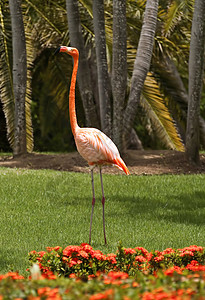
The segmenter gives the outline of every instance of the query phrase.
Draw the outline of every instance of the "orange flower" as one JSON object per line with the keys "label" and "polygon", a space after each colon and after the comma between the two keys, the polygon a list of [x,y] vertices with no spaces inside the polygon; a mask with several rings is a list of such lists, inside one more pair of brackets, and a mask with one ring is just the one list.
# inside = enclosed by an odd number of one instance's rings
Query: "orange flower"
{"label": "orange flower", "polygon": [[91,300],[96,300],[105,299],[108,297],[103,293],[100,293],[93,295],[88,299]]}
{"label": "orange flower", "polygon": [[205,272],[205,266],[203,265],[198,265],[200,264],[196,265],[188,264],[186,267],[186,269],[196,272],[199,271]]}
{"label": "orange flower", "polygon": [[139,283],[134,281],[132,284],[132,288],[133,286],[134,288],[139,286]]}
{"label": "orange flower", "polygon": [[39,254],[38,255],[41,257],[42,257],[47,253],[45,251],[41,251],[37,253]]}
{"label": "orange flower", "polygon": [[57,251],[63,247],[57,246],[56,245],[53,249],[56,251]]}
{"label": "orange flower", "polygon": [[102,261],[104,260],[104,262],[107,258],[101,251],[97,250],[95,251],[93,251],[92,255],[91,253],[92,258],[96,258],[97,260]]}
{"label": "orange flower", "polygon": [[146,257],[148,254],[149,253],[148,250],[144,249],[146,248],[140,247],[135,247],[135,249],[141,251],[144,256]]}
{"label": "orange flower", "polygon": [[126,279],[130,276],[128,274],[124,272],[120,272],[110,271],[107,275],[107,276],[112,278],[115,279]]}
{"label": "orange flower", "polygon": [[58,295],[58,288],[53,288],[55,289],[51,289],[48,294],[50,296],[48,297],[53,297]]}
{"label": "orange flower", "polygon": [[89,257],[88,253],[86,251],[82,250],[80,251],[79,252],[78,256],[80,256],[86,259],[90,258]]}
{"label": "orange flower", "polygon": [[151,253],[147,253],[146,257],[148,262],[149,261],[152,259],[153,254],[150,252]]}
{"label": "orange flower", "polygon": [[0,280],[6,278],[10,277],[15,280],[20,280],[25,278],[23,276],[18,274],[18,272],[8,272],[8,273],[4,275],[0,275]]}
{"label": "orange flower", "polygon": [[194,291],[190,288],[189,287],[186,291],[187,296],[188,295],[192,295],[196,293],[195,291]]}
{"label": "orange flower", "polygon": [[82,243],[81,245],[82,249],[88,253],[92,250],[92,247],[90,245],[86,243]]}
{"label": "orange flower", "polygon": [[42,287],[44,288],[39,288],[37,291],[39,296],[46,295],[47,295],[51,288],[49,287]]}
{"label": "orange flower", "polygon": [[93,295],[89,298],[89,300],[93,300],[108,299],[112,299],[112,298],[108,296],[112,296],[114,293],[115,292],[111,289],[109,289],[107,290],[103,293],[102,291],[102,293],[98,293]]}
{"label": "orange flower", "polygon": [[38,253],[34,250],[29,253],[30,254],[36,254]]}
{"label": "orange flower", "polygon": [[155,295],[154,295],[150,292],[145,292],[141,297],[142,300],[156,300]]}
{"label": "orange flower", "polygon": [[173,276],[174,271],[175,272],[179,274],[182,274],[183,268],[181,268],[177,266],[174,266],[170,268],[165,271],[164,272],[165,275],[169,276]]}
{"label": "orange flower", "polygon": [[135,260],[142,263],[142,262],[146,262],[146,258],[144,256],[140,255],[139,255],[135,257]]}
{"label": "orange flower", "polygon": [[183,257],[187,255],[194,256],[194,253],[191,251],[187,250],[183,252],[178,256]]}
{"label": "orange flower", "polygon": [[53,288],[53,289],[49,287],[42,287],[44,288],[39,288],[37,292],[38,292],[38,295],[42,297],[46,297],[47,300],[61,300],[61,297],[58,292],[59,292],[58,288]]}
{"label": "orange flower", "polygon": [[52,247],[46,247],[47,252],[50,252],[54,249]]}
{"label": "orange flower", "polygon": [[83,262],[80,260],[74,259],[70,261],[68,265],[70,266],[68,267],[71,267],[77,264],[81,264]]}
{"label": "orange flower", "polygon": [[178,249],[182,252],[187,251],[189,251],[203,252],[204,247],[193,245],[191,245],[191,246],[183,248],[184,249]]}
{"label": "orange flower", "polygon": [[171,248],[166,248],[165,250],[161,252],[162,255],[167,254],[175,253],[175,250]]}
{"label": "orange flower", "polygon": [[127,284],[122,285],[121,288],[126,289],[130,287],[130,284],[127,283]]}
{"label": "orange flower", "polygon": [[103,279],[104,284],[109,284],[120,285],[124,283],[123,280],[127,279],[130,276],[126,273],[122,272],[116,272],[112,271],[110,272],[106,275],[104,275],[104,281]]}
{"label": "orange flower", "polygon": [[164,258],[164,256],[163,255],[159,255],[159,256],[154,258],[155,261],[157,262],[161,262]]}
{"label": "orange flower", "polygon": [[54,280],[56,279],[56,275],[52,274],[54,273],[48,269],[47,269],[43,270],[43,272],[42,277],[47,279]]}
{"label": "orange flower", "polygon": [[130,248],[124,248],[124,252],[126,255],[129,254],[135,254],[136,252],[134,249]]}
{"label": "orange flower", "polygon": [[81,251],[81,247],[80,246],[76,246],[70,245],[71,246],[67,246],[63,251],[63,255],[65,256],[69,256],[73,253],[79,253],[77,252]]}
{"label": "orange flower", "polygon": [[104,279],[103,283],[104,281],[104,284],[110,285],[108,284],[112,284],[112,280],[110,279]]}
{"label": "orange flower", "polygon": [[107,260],[111,262],[113,264],[115,264],[117,262],[116,259],[116,254],[111,253],[107,255]]}

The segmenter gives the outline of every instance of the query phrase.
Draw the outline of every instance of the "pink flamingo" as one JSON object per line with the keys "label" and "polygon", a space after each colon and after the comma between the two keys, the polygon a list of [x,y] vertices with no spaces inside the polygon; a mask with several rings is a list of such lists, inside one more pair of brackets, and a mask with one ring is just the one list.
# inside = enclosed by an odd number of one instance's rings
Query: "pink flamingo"
{"label": "pink flamingo", "polygon": [[74,63],[71,81],[69,97],[69,106],[70,122],[72,131],[78,151],[83,158],[87,161],[91,169],[92,192],[93,194],[89,236],[89,245],[91,242],[91,233],[92,223],[95,201],[95,194],[94,185],[93,170],[96,165],[98,165],[100,169],[100,174],[102,194],[103,218],[103,227],[105,244],[107,244],[105,229],[105,225],[104,208],[105,201],[101,168],[102,165],[106,164],[110,164],[115,166],[124,171],[128,175],[130,174],[129,170],[120,156],[119,152],[116,146],[109,137],[99,130],[95,128],[80,128],[77,123],[77,120],[75,106],[75,89],[77,72],[78,68],[79,54],[78,49],[71,47],[62,46],[56,50],[56,53],[61,52],[65,52],[73,57]]}

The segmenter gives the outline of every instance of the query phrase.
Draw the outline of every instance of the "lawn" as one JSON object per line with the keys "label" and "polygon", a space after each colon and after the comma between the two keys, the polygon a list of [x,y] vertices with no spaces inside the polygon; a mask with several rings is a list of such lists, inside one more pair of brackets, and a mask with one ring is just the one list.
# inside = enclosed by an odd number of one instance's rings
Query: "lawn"
{"label": "lawn", "polygon": [[[195,244],[205,246],[204,232],[205,228],[205,175],[181,175],[145,176],[103,175],[106,199],[105,208],[108,246],[104,245],[102,222],[102,212],[100,182],[99,174],[95,174],[96,200],[93,223],[92,242],[93,248],[108,253],[115,252],[120,239],[125,247],[132,247],[141,246],[149,250],[162,250],[168,247],[179,248]],[[88,242],[91,207],[91,184],[89,174],[74,173],[43,170],[29,170],[0,168],[0,208],[1,212],[0,225],[0,273],[4,273],[11,269],[18,270],[23,274],[28,264],[28,252],[32,250],[38,251],[43,250],[48,246],[52,247],[58,245],[64,247],[68,245],[79,245],[83,242]]]}

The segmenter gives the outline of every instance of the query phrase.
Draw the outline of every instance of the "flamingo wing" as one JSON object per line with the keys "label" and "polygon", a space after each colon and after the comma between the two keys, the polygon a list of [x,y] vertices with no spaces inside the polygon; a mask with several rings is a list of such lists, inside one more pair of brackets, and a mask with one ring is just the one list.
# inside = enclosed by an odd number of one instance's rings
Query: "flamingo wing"
{"label": "flamingo wing", "polygon": [[90,165],[101,164],[112,164],[123,170],[126,174],[130,174],[125,164],[121,158],[118,150],[116,146],[109,137],[107,137],[104,133],[97,129],[93,128],[78,128],[78,131],[75,137],[76,145],[79,152],[84,159],[87,160]]}

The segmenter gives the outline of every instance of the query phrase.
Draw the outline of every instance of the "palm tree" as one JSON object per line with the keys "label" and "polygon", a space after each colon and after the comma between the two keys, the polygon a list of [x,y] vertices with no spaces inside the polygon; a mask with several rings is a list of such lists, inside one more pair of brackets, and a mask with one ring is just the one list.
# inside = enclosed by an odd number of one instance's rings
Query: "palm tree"
{"label": "palm tree", "polygon": [[[147,102],[147,105],[141,105],[145,112],[149,115],[149,119],[152,120],[152,126],[156,129],[155,131],[160,137],[165,145],[174,149],[183,149],[183,147],[172,119],[170,117],[170,113],[166,107],[165,101],[160,93],[160,86],[153,79],[148,80],[149,84],[147,87],[145,95],[143,98],[144,102]],[[128,89],[130,80],[129,77],[134,64],[134,60],[136,55],[136,45],[140,31],[142,22],[142,17],[136,19],[136,15],[139,10],[139,15],[142,16],[144,11],[144,1],[138,1],[137,3],[131,2],[127,4],[128,11],[127,12],[127,23],[129,24],[128,31],[129,32],[128,43]],[[89,0],[80,0],[79,2],[82,31],[86,46],[89,50],[90,56],[89,60],[93,61],[91,69],[94,70],[93,82],[96,78],[95,71],[95,57],[93,60],[93,51],[91,50],[93,41],[94,34],[91,20],[93,19],[92,6]],[[112,18],[111,9],[106,1],[105,6],[105,23],[106,33],[107,53],[108,69],[111,70],[112,44]],[[151,92],[154,96],[161,101],[152,101],[152,96],[149,97],[147,91]],[[98,108],[98,100],[95,93],[96,108]],[[152,106],[158,102],[159,108]],[[150,82],[152,82],[152,86],[150,86]],[[168,135],[172,132],[171,136]],[[133,18],[129,17],[133,15]],[[163,105],[163,110],[161,109]]]}
{"label": "palm tree", "polygon": [[11,13],[12,35],[13,62],[13,87],[15,103],[15,125],[14,148],[14,155],[18,155],[23,154],[27,152],[26,143],[26,126],[25,105],[25,101],[27,78],[27,69],[26,50],[26,46],[24,28],[23,19],[21,9],[21,0],[9,0],[10,11]]}
{"label": "palm tree", "polygon": [[126,12],[126,0],[113,0],[113,34],[112,69],[112,83],[113,105],[113,139],[120,151],[123,149],[122,140],[123,127],[123,123],[122,123],[125,104],[127,84],[127,39]]}
{"label": "palm tree", "polygon": [[[186,60],[188,51],[189,37],[189,30],[191,21],[186,18],[187,14],[185,10],[188,4],[191,12],[191,3],[194,0],[184,1],[173,1],[159,9],[158,18],[159,21],[156,34],[151,66],[151,73],[148,73],[142,92],[142,96],[139,104],[144,113],[140,118],[141,123],[147,120],[158,137],[166,147],[179,149],[183,148],[172,118],[176,116],[172,114],[172,97],[169,90],[165,88],[167,79],[163,77],[164,83],[162,87],[161,81],[162,68],[157,66],[160,61],[166,61],[166,55],[176,64],[176,58],[175,54],[177,54],[178,71],[185,85],[187,80],[184,74],[186,74]],[[38,68],[42,63],[42,59],[46,56],[45,48],[55,49],[59,44],[67,44],[70,42],[68,33],[66,5],[64,0],[54,1],[50,1],[46,4],[38,0],[24,0],[23,11],[25,26],[26,39],[30,44],[29,36],[33,39],[31,48],[27,44],[27,61],[29,66],[28,70],[33,70],[37,73]],[[84,105],[85,115],[88,115],[87,105],[94,109],[93,115],[99,115],[98,94],[98,87],[95,83],[97,78],[95,53],[94,48],[94,37],[92,4],[90,0],[77,0],[79,19],[81,19],[81,33],[83,36],[83,46],[86,50],[86,58],[89,64],[88,78],[91,69],[91,79],[92,101]],[[48,88],[45,88],[45,99],[53,99],[52,104],[52,108],[57,107],[62,111],[67,111],[66,105],[67,101],[67,90],[70,61],[66,64],[61,58],[57,60],[50,56],[46,66],[50,69],[46,73],[48,77],[39,83],[42,87],[42,82],[47,81],[51,84],[49,86],[49,96],[46,92]],[[127,86],[122,93],[126,92],[126,97],[129,93],[130,85],[134,63],[136,56],[136,51],[139,40],[145,6],[145,0],[136,1],[126,1],[127,13]],[[114,70],[114,57],[116,54],[113,41],[112,28],[114,33],[112,7],[112,1],[105,2],[105,23],[107,59],[108,70],[109,74],[113,74]],[[40,108],[42,118],[45,119],[45,114],[49,114],[49,110],[45,106],[47,102],[43,99],[43,94],[39,95],[35,87],[35,97],[39,99]],[[119,109],[121,97],[115,102],[113,89],[113,124],[115,124],[117,110],[123,113],[127,103],[127,98],[124,102],[123,110]],[[6,76],[9,78],[9,71],[1,72],[7,65],[3,58],[4,66],[2,70],[2,58],[7,56],[5,50],[0,57],[0,74],[1,79]],[[0,43],[4,46],[5,36],[7,41],[9,57],[11,56],[8,33],[1,35],[1,28],[0,30]],[[56,121],[51,122],[51,118],[48,117],[46,122],[41,122],[46,130]],[[58,118],[58,109],[52,109],[52,119]],[[7,98],[13,106],[12,97],[8,97],[12,90],[7,88]],[[3,103],[7,103],[4,107],[5,116],[8,109],[8,103],[1,98]],[[5,18],[5,5],[6,1],[1,1],[0,6],[4,8],[4,16]],[[10,113],[10,132],[13,132],[12,126],[13,122]],[[29,107],[30,101],[28,96],[27,106]],[[3,21],[7,30],[7,25],[4,18]],[[42,76],[35,76],[39,81]],[[138,126],[135,120],[134,129]],[[41,69],[41,75],[45,70]],[[1,22],[2,24],[2,16],[0,13]],[[35,62],[34,67],[31,62]],[[81,97],[84,103],[83,97],[81,93]],[[175,111],[179,112],[180,108]],[[1,95],[3,90],[1,87]],[[181,14],[182,9],[184,13]]]}
{"label": "palm tree", "polygon": [[148,70],[149,71],[152,54],[153,47],[154,43],[154,39],[157,22],[158,5],[158,1],[154,0],[147,0],[144,17],[144,20],[141,32],[138,46],[137,53],[134,66],[130,91],[128,103],[124,115],[123,124],[124,130],[123,134],[126,141],[129,137],[134,121],[136,115],[137,109],[137,105],[139,102],[141,93]]}
{"label": "palm tree", "polygon": [[80,60],[78,72],[78,76],[77,78],[80,91],[82,100],[84,105],[84,109],[86,121],[86,125],[89,126],[99,127],[94,103],[94,99],[90,75],[88,63],[86,56],[81,28],[80,18],[78,10],[78,0],[66,0],[67,11],[68,17],[69,33],[70,37],[71,45],[76,47],[79,51],[80,55]]}
{"label": "palm tree", "polygon": [[[11,29],[11,22],[9,6],[7,1],[0,2],[0,22],[1,26],[0,35],[0,46],[1,50],[0,61],[0,76],[1,80],[0,89],[1,100],[6,121],[7,129],[7,135],[9,143],[15,154],[19,154],[32,151],[33,145],[33,134],[31,120],[30,104],[31,102],[30,97],[31,93],[29,87],[31,79],[29,75],[30,71],[26,64],[29,60],[26,60],[25,39],[23,27],[24,27],[22,17],[20,2],[13,1],[11,4],[12,24],[12,32]],[[14,54],[13,69],[13,75],[12,72],[12,66],[11,62],[13,57],[11,49],[13,49]],[[27,39],[26,46],[29,46],[29,39]],[[14,93],[17,98],[17,101],[14,100]],[[20,44],[24,50],[21,54],[21,49]],[[18,64],[18,68],[14,68],[16,64]],[[12,47],[11,40],[13,40],[13,47]],[[20,38],[18,38],[18,34],[20,34]],[[22,86],[22,88],[18,88],[18,86]],[[10,37],[13,33],[13,38]],[[17,17],[17,23],[15,22]]]}
{"label": "palm tree", "polygon": [[96,54],[97,64],[98,84],[99,96],[100,110],[101,128],[103,132],[107,135],[111,137],[111,108],[110,101],[111,91],[109,78],[108,71],[107,59],[106,50],[105,25],[104,16],[104,0],[93,0],[93,20],[94,26],[95,42]]}
{"label": "palm tree", "polygon": [[205,34],[205,22],[204,18],[205,12],[205,2],[202,0],[196,0],[195,2],[193,20],[191,34],[190,52],[189,63],[189,93],[188,114],[187,123],[186,146],[186,153],[189,160],[195,163],[199,163],[199,126],[200,104],[201,94],[203,73],[204,69],[204,56]]}
{"label": "palm tree", "polygon": [[13,147],[14,145],[14,97],[13,88],[12,71],[12,67],[10,61],[11,52],[10,49],[12,48],[11,43],[10,14],[8,4],[2,3],[1,1],[0,6],[0,19],[1,23],[0,38],[0,96],[1,94],[0,100],[2,103],[2,107],[5,117],[7,129],[7,136],[10,146]]}

